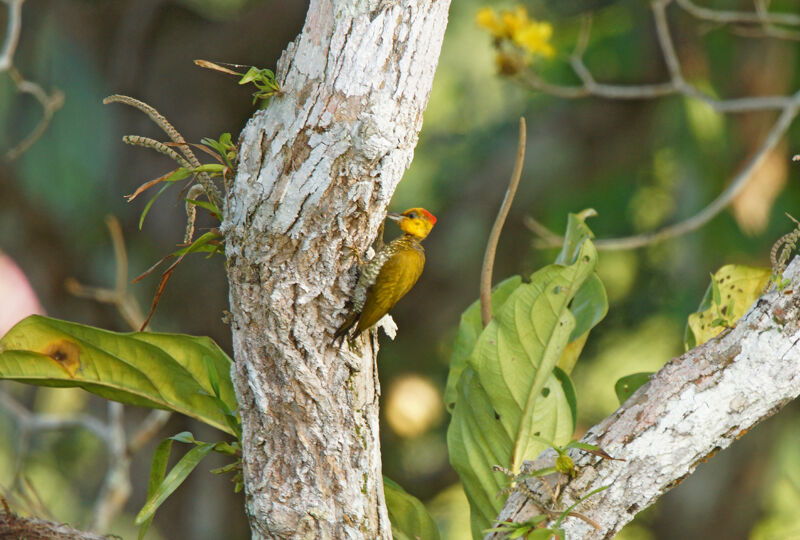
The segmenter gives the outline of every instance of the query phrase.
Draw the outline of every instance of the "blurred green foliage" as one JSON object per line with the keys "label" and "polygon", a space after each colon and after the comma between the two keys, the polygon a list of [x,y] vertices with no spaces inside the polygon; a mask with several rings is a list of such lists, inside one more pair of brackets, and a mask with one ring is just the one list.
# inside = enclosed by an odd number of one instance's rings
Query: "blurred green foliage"
{"label": "blurred green foliage", "polygon": [[[552,260],[555,251],[535,249],[523,217],[530,216],[561,234],[569,212],[592,206],[600,214],[591,224],[599,239],[645,231],[691,216],[724,188],[772,121],[770,113],[722,116],[679,96],[647,101],[565,100],[533,93],[496,75],[490,39],[473,24],[479,0],[454,0],[441,59],[414,162],[395,195],[393,210],[423,205],[441,218],[426,244],[428,261],[424,277],[393,312],[401,330],[396,341],[383,340],[380,378],[387,391],[398,376],[414,371],[443,389],[458,317],[477,295],[479,270],[488,230],[504,194],[515,151],[517,118],[525,114],[529,127],[526,164],[516,201],[500,242],[495,272],[496,282],[515,274],[527,275]],[[252,113],[249,91],[224,77],[191,66],[194,57],[270,67],[303,24],[306,4],[276,0],[217,2],[207,0],[96,2],[46,0],[25,3],[25,24],[16,63],[26,77],[65,91],[66,101],[43,136],[21,159],[0,169],[0,247],[23,267],[50,315],[116,330],[127,330],[112,308],[67,296],[62,285],[66,276],[101,285],[112,281],[113,259],[101,217],[112,211],[123,221],[133,274],[143,271],[182,238],[182,211],[175,201],[159,200],[141,234],[134,232],[144,202],[125,205],[122,196],[163,173],[166,159],[122,147],[119,137],[150,128],[137,114],[101,107],[101,98],[116,91],[152,102],[179,125],[189,141],[224,132],[237,133]],[[724,212],[705,227],[685,237],[635,251],[600,253],[598,271],[609,292],[610,314],[595,329],[573,374],[578,393],[579,431],[617,407],[613,384],[623,374],[655,370],[680,351],[686,316],[696,309],[711,272],[726,263],[766,266],[771,243],[792,227],[782,212],[796,213],[800,192],[796,167],[789,165],[784,187],[767,207],[766,228],[744,233],[732,213]],[[624,530],[618,537],[628,539],[710,538],[791,538],[800,464],[792,457],[797,438],[795,406],[698,470],[702,483],[689,480],[666,496],[660,506]],[[800,87],[796,43],[739,37],[723,27],[700,24],[681,13],[671,13],[687,80],[719,96],[790,94]],[[34,437],[24,460],[14,452],[14,424],[0,413],[0,484],[7,487],[14,470],[22,467],[53,514],[64,521],[85,522],[101,481],[102,451],[89,435],[73,430]],[[429,504],[446,540],[462,540],[469,531],[465,499],[448,464],[442,422],[423,434],[405,438],[383,428],[384,473]],[[645,2],[623,0],[597,11],[586,61],[600,82],[661,82],[666,76]],[[211,336],[226,348],[231,336],[219,320],[228,300],[220,261],[197,259],[177,272],[153,320],[156,329]],[[212,477],[176,493],[153,523],[165,538],[248,538],[241,498],[228,497],[227,480]],[[42,113],[32,98],[15,93],[6,76],[0,76],[0,144],[5,150],[29,132]],[[561,55],[570,52],[581,17],[555,20],[554,45]],[[540,62],[540,76],[565,84],[577,83],[564,61]],[[146,485],[134,486],[133,503],[111,531],[128,537],[135,507],[144,500]],[[134,477],[145,479],[152,447],[133,463]],[[749,2],[710,0],[703,5],[727,9],[752,9]],[[156,280],[135,286],[143,306],[151,299]],[[207,292],[202,307],[182,301],[201,288]],[[792,0],[775,0],[770,9],[797,11]],[[790,128],[788,148],[800,144],[800,126]],[[175,432],[198,427],[176,420],[166,429]],[[104,403],[91,399],[87,406],[102,411]],[[19,399],[33,405],[34,396],[23,392]]]}

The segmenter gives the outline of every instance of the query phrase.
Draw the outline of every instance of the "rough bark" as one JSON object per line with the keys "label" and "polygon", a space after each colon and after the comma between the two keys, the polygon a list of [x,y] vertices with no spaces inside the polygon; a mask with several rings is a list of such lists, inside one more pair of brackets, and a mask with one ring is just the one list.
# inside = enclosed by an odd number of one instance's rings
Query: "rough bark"
{"label": "rough bark", "polygon": [[[796,258],[785,274],[792,282],[782,291],[772,291],[761,298],[731,331],[669,362],[615,412],[586,433],[583,442],[597,445],[614,457],[625,461],[602,460],[582,452],[571,453],[581,474],[565,487],[557,509],[563,509],[598,487],[611,486],[582,502],[575,510],[597,522],[599,530],[580,518],[570,517],[564,522],[567,538],[609,539],[637,514],[694,471],[696,467],[746,433],[751,427],[775,413],[800,393],[800,260]],[[525,481],[528,488],[511,495],[498,519],[523,522],[540,513],[539,506],[548,506],[549,493],[538,480]],[[535,469],[552,465],[553,451],[545,453],[529,466]],[[502,536],[489,534],[486,539]]]}
{"label": "rough bark", "polygon": [[353,248],[363,253],[376,233],[395,188],[412,159],[427,102],[446,24],[449,0],[312,0],[302,34],[284,51],[276,75],[284,93],[252,118],[242,133],[237,176],[227,199],[223,229],[226,239],[235,366],[234,375],[244,429],[244,474],[248,513],[254,538],[391,538],[383,494],[378,432],[379,387],[375,365],[378,340],[366,333],[353,348],[332,346],[332,333],[344,317],[344,306],[355,282]]}
{"label": "rough bark", "polygon": [[19,517],[7,511],[0,513],[0,539],[53,540],[108,540],[109,536],[103,536],[88,532],[74,529],[67,525],[36,518],[26,517]]}

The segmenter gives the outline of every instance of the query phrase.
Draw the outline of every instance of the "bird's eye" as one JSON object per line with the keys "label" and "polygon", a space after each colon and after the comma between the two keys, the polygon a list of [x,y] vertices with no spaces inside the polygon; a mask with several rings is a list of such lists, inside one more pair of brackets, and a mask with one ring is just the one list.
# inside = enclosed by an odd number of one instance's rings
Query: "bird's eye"
{"label": "bird's eye", "polygon": [[416,219],[418,216],[416,212],[412,212],[408,214],[408,217],[412,219]]}

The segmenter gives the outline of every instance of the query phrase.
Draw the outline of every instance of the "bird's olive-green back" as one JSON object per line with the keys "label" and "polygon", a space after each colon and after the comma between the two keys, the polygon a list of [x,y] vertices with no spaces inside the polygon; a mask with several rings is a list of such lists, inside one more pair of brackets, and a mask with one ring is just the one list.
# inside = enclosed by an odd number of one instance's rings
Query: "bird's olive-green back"
{"label": "bird's olive-green back", "polygon": [[407,237],[403,237],[392,242],[396,246],[386,246],[396,248],[393,253],[382,266],[374,284],[369,288],[366,300],[358,323],[357,334],[370,327],[383,317],[413,286],[421,275],[425,261],[424,249],[417,241]]}

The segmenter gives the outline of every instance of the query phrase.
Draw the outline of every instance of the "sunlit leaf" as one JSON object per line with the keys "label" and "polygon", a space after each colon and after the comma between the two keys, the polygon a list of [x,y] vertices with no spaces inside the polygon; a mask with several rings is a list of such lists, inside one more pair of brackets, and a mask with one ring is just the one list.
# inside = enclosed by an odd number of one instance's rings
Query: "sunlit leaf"
{"label": "sunlit leaf", "polygon": [[238,407],[229,373],[231,360],[210,338],[175,334],[141,332],[137,333],[119,333],[41,316],[31,316],[18,323],[0,341],[0,378],[44,386],[79,387],[105,398],[134,405],[171,410],[184,414],[231,434],[235,433],[226,419],[226,414],[218,405],[208,373],[207,362],[212,362],[217,369],[220,398],[231,412]]}
{"label": "sunlit leaf", "polygon": [[561,384],[564,395],[571,412],[573,425],[577,425],[577,394],[573,383],[569,375],[563,370],[557,366],[553,370],[553,374],[555,377]]}
{"label": "sunlit leaf", "polygon": [[772,273],[771,269],[736,265],[725,265],[712,275],[711,284],[697,312],[689,315],[685,338],[685,345],[687,350],[704,343],[715,337],[726,328],[731,327],[742,317],[761,294]]}
{"label": "sunlit leaf", "polygon": [[[483,329],[481,318],[480,300],[474,302],[463,312],[450,360],[450,369],[448,375],[444,397],[448,411],[452,412],[455,405],[456,395],[456,385],[478,338]],[[518,276],[513,276],[504,280],[495,286],[491,295],[492,313],[497,313],[510,294],[522,283],[522,278]]]}
{"label": "sunlit leaf", "polygon": [[[454,404],[448,436],[451,463],[461,477],[470,505],[473,537],[478,538],[497,516],[506,497],[497,495],[508,483],[508,477],[492,468],[497,464],[518,474],[523,461],[536,458],[548,446],[561,445],[570,441],[574,430],[576,414],[575,391],[567,373],[556,366],[577,327],[573,306],[580,312],[582,332],[575,341],[584,342],[586,333],[606,314],[607,302],[604,289],[594,274],[597,252],[590,240],[591,232],[583,223],[581,216],[570,216],[567,237],[557,264],[550,265],[532,275],[530,283],[514,283],[489,325],[481,331],[479,308],[474,304],[463,316],[456,348],[452,356],[464,365],[454,391],[452,366],[448,386],[448,405]],[[585,291],[577,303],[575,299],[581,290]]]}

